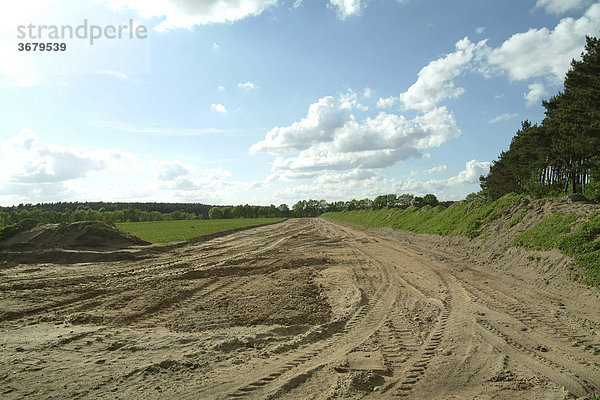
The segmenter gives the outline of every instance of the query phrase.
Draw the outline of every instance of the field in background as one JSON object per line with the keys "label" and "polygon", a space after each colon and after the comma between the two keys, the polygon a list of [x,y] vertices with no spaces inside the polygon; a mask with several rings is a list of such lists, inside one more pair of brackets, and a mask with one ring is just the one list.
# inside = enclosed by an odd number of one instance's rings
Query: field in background
{"label": "field in background", "polygon": [[168,221],[136,222],[120,223],[115,225],[119,228],[144,240],[154,243],[162,243],[187,240],[196,237],[233,229],[259,225],[269,224],[282,221],[286,218],[255,218],[253,219],[230,219],[208,220],[190,220]]}

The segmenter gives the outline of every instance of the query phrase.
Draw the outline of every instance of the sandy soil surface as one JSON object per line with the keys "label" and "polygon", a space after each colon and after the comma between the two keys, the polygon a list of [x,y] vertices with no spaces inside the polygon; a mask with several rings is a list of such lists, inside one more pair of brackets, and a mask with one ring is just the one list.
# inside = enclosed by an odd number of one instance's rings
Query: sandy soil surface
{"label": "sandy soil surface", "polygon": [[[479,252],[477,242],[395,232],[390,230],[363,231],[319,219],[293,219],[279,223],[118,261],[59,264],[0,261],[0,397],[5,398],[44,398],[299,399],[371,398],[508,399],[558,399],[584,397],[600,391],[600,300],[597,290],[574,283],[552,266],[545,267],[518,254],[494,255]],[[547,262],[561,263],[560,257],[549,253]]]}

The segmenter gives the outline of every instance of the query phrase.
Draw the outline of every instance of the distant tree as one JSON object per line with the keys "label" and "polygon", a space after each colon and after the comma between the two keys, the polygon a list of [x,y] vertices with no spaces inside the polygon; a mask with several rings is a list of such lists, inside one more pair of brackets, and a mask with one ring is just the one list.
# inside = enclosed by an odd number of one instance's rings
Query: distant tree
{"label": "distant tree", "polygon": [[435,195],[431,194],[426,194],[423,198],[423,203],[424,205],[428,205],[434,207],[438,205],[440,203],[439,202]]}
{"label": "distant tree", "polygon": [[[220,218],[227,219],[233,218],[233,213],[232,215],[233,207],[229,206],[221,207],[222,217]],[[210,210],[209,211],[210,213]]]}
{"label": "distant tree", "polygon": [[220,207],[213,207],[209,210],[208,217],[209,215],[209,219],[219,219],[223,218],[223,216],[222,211]]}
{"label": "distant tree", "polygon": [[473,192],[467,195],[465,198],[466,201],[470,201],[484,199],[486,198],[485,194],[480,191],[481,192]]}
{"label": "distant tree", "polygon": [[287,204],[283,203],[284,204],[279,205],[278,209],[281,217],[289,217],[290,215],[290,210]]}
{"label": "distant tree", "polygon": [[418,208],[420,208],[424,206],[425,205],[424,200],[424,198],[419,196],[415,196],[413,199],[412,205]]}
{"label": "distant tree", "polygon": [[357,209],[357,203],[358,203],[356,199],[352,199],[354,200],[347,201],[345,204],[345,206],[346,210],[351,211]]}
{"label": "distant tree", "polygon": [[385,208],[387,205],[387,196],[385,195],[380,195],[375,198],[373,202],[373,209],[375,210],[379,210]]}
{"label": "distant tree", "polygon": [[414,198],[414,196],[410,194],[404,194],[397,196],[397,198],[396,203],[399,208],[405,209],[409,207],[413,204]]}

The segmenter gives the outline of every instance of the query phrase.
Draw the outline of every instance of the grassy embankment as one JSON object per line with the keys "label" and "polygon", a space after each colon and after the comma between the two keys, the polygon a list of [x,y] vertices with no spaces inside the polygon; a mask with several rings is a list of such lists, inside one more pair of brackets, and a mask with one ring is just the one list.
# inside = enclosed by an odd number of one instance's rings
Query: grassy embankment
{"label": "grassy embankment", "polygon": [[286,218],[256,218],[254,219],[229,219],[207,220],[190,220],[168,221],[138,222],[118,223],[117,227],[144,240],[154,243],[163,243],[187,240],[194,237],[207,235],[223,231],[234,229],[280,222]]}
{"label": "grassy embankment", "polygon": [[[504,229],[510,229],[521,223],[528,211],[528,202],[524,201],[524,196],[512,196],[508,195],[493,202],[472,201],[458,203],[448,208],[439,207],[425,207],[420,209],[413,207],[402,210],[352,211],[329,213],[323,214],[323,218],[367,229],[374,227],[389,226],[395,229],[423,233],[439,234],[446,236],[463,235],[471,238],[480,237],[484,240],[492,231],[486,231],[486,226],[502,217],[508,216]],[[566,255],[572,257],[577,264],[586,270],[586,282],[600,287],[600,211],[590,215],[571,213],[566,214],[556,213],[546,216],[533,226],[522,230],[509,245],[520,246],[533,250],[548,250],[556,248]]]}

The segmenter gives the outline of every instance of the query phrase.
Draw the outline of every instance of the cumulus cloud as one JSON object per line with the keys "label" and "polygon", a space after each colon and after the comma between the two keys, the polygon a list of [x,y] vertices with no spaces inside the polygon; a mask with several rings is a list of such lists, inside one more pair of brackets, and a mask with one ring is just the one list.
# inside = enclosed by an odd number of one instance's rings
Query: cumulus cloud
{"label": "cumulus cloud", "polygon": [[396,97],[390,96],[392,97],[383,98],[379,98],[379,99],[375,105],[379,108],[389,108],[393,107],[398,100],[398,98]]}
{"label": "cumulus cloud", "polygon": [[213,104],[215,103],[211,104],[211,110],[218,112],[218,113],[227,114],[227,109],[221,104]]}
{"label": "cumulus cloud", "polygon": [[[490,162],[483,162],[473,159],[465,163],[465,169],[461,171],[456,175],[444,180],[434,179],[423,182],[415,179],[410,179],[402,184],[403,191],[420,194],[429,193],[443,193],[449,189],[458,188],[463,188],[463,192],[471,190],[469,185],[474,185],[479,183],[479,177],[488,173],[489,171]],[[464,193],[461,196],[468,194]]]}
{"label": "cumulus cloud", "polygon": [[88,149],[72,146],[61,146],[45,142],[37,135],[25,128],[18,134],[0,143],[0,158],[3,162],[0,172],[0,204],[11,205],[21,203],[77,200],[134,201],[196,201],[211,204],[232,203],[247,195],[249,191],[259,188],[262,182],[235,181],[230,172],[222,168],[201,168],[175,160],[159,160],[146,156],[114,150],[100,149]]}
{"label": "cumulus cloud", "polygon": [[436,166],[429,169],[423,171],[423,174],[427,175],[447,170],[447,165],[443,165],[439,166]]}
{"label": "cumulus cloud", "polygon": [[157,175],[159,180],[164,181],[169,181],[175,179],[179,177],[186,176],[190,173],[190,170],[180,162],[172,162],[164,161],[159,164],[158,171]]}
{"label": "cumulus cloud", "polygon": [[479,177],[488,173],[491,162],[483,162],[473,159],[465,163],[465,170],[461,171],[457,176],[449,178],[447,181],[450,186],[454,186],[463,184],[467,183],[474,184],[479,183]]}
{"label": "cumulus cloud", "polygon": [[[203,191],[221,191],[227,188],[231,190],[236,188],[240,183],[231,182],[229,179],[232,175],[230,172],[222,168],[212,168],[200,169],[192,165],[185,165],[179,161],[161,161],[157,163],[156,174],[159,188],[163,190],[185,192],[189,193],[185,196],[187,197],[191,191],[197,193]],[[249,188],[248,184],[243,184],[244,187]]]}
{"label": "cumulus cloud", "polygon": [[464,89],[460,87],[455,87],[454,81],[467,67],[472,60],[485,45],[485,40],[475,44],[466,37],[456,43],[454,52],[431,62],[419,71],[417,81],[406,91],[400,95],[400,100],[406,109],[413,109],[423,111],[429,111],[435,108],[440,101],[450,98],[456,98],[464,93]]}
{"label": "cumulus cloud", "polygon": [[156,30],[163,31],[178,28],[191,28],[196,25],[204,25],[214,23],[228,23],[237,21],[247,17],[260,15],[268,8],[277,4],[279,0],[232,0],[228,1],[216,0],[156,0],[152,1],[142,0],[99,0],[113,9],[128,8],[135,10],[144,18],[163,17],[163,21],[157,26]]}
{"label": "cumulus cloud", "polygon": [[[515,34],[495,48],[487,46],[486,39],[475,44],[466,37],[455,44],[455,51],[433,61],[421,69],[416,82],[404,92],[400,94],[399,99],[405,108],[426,111],[436,108],[443,100],[456,98],[464,94],[464,89],[455,84],[455,80],[465,71],[476,71],[487,77],[506,74],[511,81],[543,80],[552,85],[560,84],[570,66],[571,59],[578,57],[584,48],[586,34],[596,34],[600,29],[600,4],[594,4],[578,19],[564,18],[552,29],[545,28],[531,29],[525,32]],[[536,102],[546,93],[542,83],[536,82],[529,86],[530,92],[524,96],[528,105]],[[379,100],[378,107],[383,108],[393,103],[393,98]],[[560,3],[548,1],[544,3],[549,6]]]}
{"label": "cumulus cloud", "polygon": [[330,0],[328,5],[336,9],[338,14],[338,18],[342,20],[354,15],[361,15],[364,5],[361,0]]}
{"label": "cumulus cloud", "polygon": [[249,91],[252,90],[259,89],[259,86],[252,82],[248,81],[243,83],[238,83],[238,88]]}
{"label": "cumulus cloud", "polygon": [[481,34],[485,31],[485,27],[483,26],[479,26],[481,27],[477,27],[475,30],[477,34]]}
{"label": "cumulus cloud", "polygon": [[518,114],[516,113],[504,113],[493,118],[488,121],[490,123],[496,123],[514,118],[518,116]]}
{"label": "cumulus cloud", "polygon": [[[423,195],[429,193],[435,193],[438,198],[446,200],[459,200],[475,190],[479,182],[479,176],[488,174],[490,162],[482,162],[474,159],[465,163],[465,168],[457,174],[446,179],[434,179],[423,181],[413,178],[402,181],[394,177],[388,177],[379,171],[357,169],[342,173],[333,171],[329,171],[319,177],[309,184],[299,185],[281,190],[275,193],[275,197],[285,201],[293,202],[302,199],[314,197],[314,193],[319,193],[320,197],[329,200],[344,200],[366,198],[373,198],[381,194],[394,193],[398,194],[405,193],[411,193],[417,195]],[[443,169],[443,166],[433,168]]]}
{"label": "cumulus cloud", "polygon": [[333,140],[333,135],[335,131],[346,123],[351,117],[351,108],[346,104],[341,104],[332,96],[325,96],[309,106],[307,116],[287,127],[276,127],[270,130],[266,135],[265,139],[251,146],[250,151],[252,153],[262,152],[276,154],[308,149],[308,148],[321,142],[328,142]]}
{"label": "cumulus cloud", "polygon": [[412,157],[421,157],[425,149],[439,146],[447,140],[460,134],[453,115],[444,107],[437,108],[411,119],[398,115],[381,112],[374,117],[367,117],[359,122],[352,112],[361,106],[344,95],[337,99],[332,96],[327,96],[310,105],[306,117],[286,127],[275,127],[267,133],[265,139],[257,143],[249,149],[253,153],[261,152],[275,154],[298,153],[292,156],[275,158],[272,170],[281,172],[288,177],[303,177],[321,171],[383,168]]}
{"label": "cumulus cloud", "polygon": [[539,103],[539,102],[543,97],[548,95],[548,92],[545,87],[542,83],[536,82],[538,83],[533,83],[528,85],[528,92],[524,94],[524,97],[528,106],[531,106]]}
{"label": "cumulus cloud", "polygon": [[580,19],[564,18],[558,23],[553,30],[547,28],[531,29],[526,32],[515,34],[496,49],[489,49],[487,60],[491,67],[507,74],[511,80],[518,81],[541,77],[547,78],[555,84],[560,84],[564,78],[566,72],[569,68],[571,60],[578,57],[583,49],[586,34],[596,34],[600,29],[600,4],[593,4]]}
{"label": "cumulus cloud", "polygon": [[537,0],[536,4],[536,8],[544,8],[547,13],[552,13],[558,15],[563,14],[568,11],[577,10],[583,9],[593,3],[593,0]]}
{"label": "cumulus cloud", "polygon": [[51,201],[62,200],[75,194],[82,181],[103,174],[113,174],[118,171],[131,170],[136,170],[136,163],[131,154],[119,151],[97,150],[90,150],[81,148],[61,146],[42,142],[38,135],[27,129],[23,129],[19,134],[0,143],[0,158],[3,162],[3,167],[0,171],[0,202],[7,204],[12,204],[16,202]]}
{"label": "cumulus cloud", "polygon": [[364,181],[376,176],[376,172],[372,170],[355,169],[345,173],[326,173],[318,177],[315,181],[319,184],[326,184],[356,181]]}
{"label": "cumulus cloud", "polygon": [[373,95],[374,91],[368,87],[363,90],[363,97],[368,99],[369,98]]}
{"label": "cumulus cloud", "polygon": [[99,159],[89,152],[45,144],[41,143],[38,136],[28,129],[24,129],[17,136],[0,143],[0,152],[4,165],[0,174],[5,180],[15,183],[26,183],[34,184],[58,182],[84,177],[91,172],[103,170],[107,167],[105,160]]}

